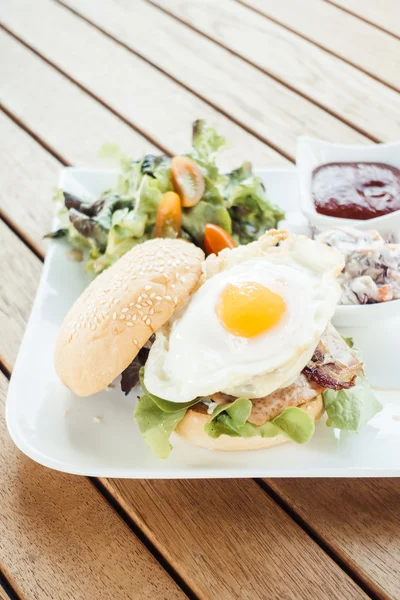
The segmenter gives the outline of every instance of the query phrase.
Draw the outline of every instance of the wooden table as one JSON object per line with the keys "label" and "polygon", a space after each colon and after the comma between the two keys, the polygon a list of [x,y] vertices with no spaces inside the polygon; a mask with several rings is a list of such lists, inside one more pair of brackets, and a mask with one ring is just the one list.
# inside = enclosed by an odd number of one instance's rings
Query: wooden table
{"label": "wooden table", "polygon": [[73,600],[150,598],[297,599],[400,599],[400,480],[310,480],[140,481],[86,479],[53,472],[33,463],[13,447],[4,427],[4,402],[7,386],[38,283],[46,247],[41,235],[49,229],[52,214],[51,197],[62,165],[96,165],[96,152],[104,141],[116,142],[133,157],[152,150],[173,153],[188,146],[190,122],[200,116],[212,121],[233,143],[225,158],[227,164],[250,158],[258,166],[287,166],[293,162],[297,135],[308,134],[345,143],[367,143],[400,139],[400,0],[149,0],[1,0],[3,28],[0,32],[0,156],[1,238],[0,349],[1,440],[0,535],[1,598]]}

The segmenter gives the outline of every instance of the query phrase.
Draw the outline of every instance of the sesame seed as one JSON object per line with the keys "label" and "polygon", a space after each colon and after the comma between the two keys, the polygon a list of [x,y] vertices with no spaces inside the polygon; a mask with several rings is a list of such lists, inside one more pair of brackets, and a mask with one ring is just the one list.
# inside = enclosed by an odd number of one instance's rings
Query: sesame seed
{"label": "sesame seed", "polygon": [[178,298],[176,295],[174,298],[174,303],[177,304],[178,304]]}
{"label": "sesame seed", "polygon": [[129,304],[129,307],[132,307],[136,304],[133,302]]}
{"label": "sesame seed", "polygon": [[144,314],[142,310],[139,309],[138,312],[139,315],[143,315]]}
{"label": "sesame seed", "polygon": [[150,298],[154,298],[155,296],[155,292],[153,292],[150,294]]}
{"label": "sesame seed", "polygon": [[125,308],[122,309],[122,313],[126,313],[130,310],[129,309],[125,307]]}
{"label": "sesame seed", "polygon": [[143,293],[142,296],[144,298],[148,298],[148,295],[145,293]]}
{"label": "sesame seed", "polygon": [[146,285],[145,288],[146,291],[152,290],[151,289],[152,286],[150,285]]}
{"label": "sesame seed", "polygon": [[113,314],[113,317],[112,317],[114,321],[117,317],[117,315],[115,311]]}
{"label": "sesame seed", "polygon": [[127,326],[132,327],[135,325],[131,322],[129,320],[127,323]]}
{"label": "sesame seed", "polygon": [[138,342],[136,338],[134,340],[133,338],[133,343],[136,345],[138,345]]}
{"label": "sesame seed", "polygon": [[167,295],[165,296],[165,300],[170,301],[172,299],[171,296]]}
{"label": "sesame seed", "polygon": [[91,327],[91,329],[93,332],[96,328],[96,326],[94,323]]}
{"label": "sesame seed", "polygon": [[147,315],[143,315],[142,317],[142,321],[145,322],[146,322],[147,318]]}
{"label": "sesame seed", "polygon": [[154,308],[151,308],[149,312],[150,315],[153,315],[155,311],[154,312]]}
{"label": "sesame seed", "polygon": [[132,321],[135,321],[137,319],[137,315],[135,313],[132,317]]}
{"label": "sesame seed", "polygon": [[184,283],[186,280],[187,279],[183,276],[182,275],[180,279],[182,280],[180,281]]}
{"label": "sesame seed", "polygon": [[115,304],[119,303],[120,300],[118,299],[114,299],[113,302],[113,304]]}
{"label": "sesame seed", "polygon": [[156,300],[161,301],[162,299],[162,297],[158,295],[156,296]]}
{"label": "sesame seed", "polygon": [[152,306],[153,303],[152,300],[147,300],[146,303],[148,306]]}
{"label": "sesame seed", "polygon": [[119,316],[120,320],[124,320],[126,318],[125,315],[126,314],[121,314],[120,318]]}
{"label": "sesame seed", "polygon": [[151,320],[149,317],[146,321],[146,324],[149,325],[151,324]]}
{"label": "sesame seed", "polygon": [[139,309],[143,306],[142,305],[138,303],[135,305],[137,309]]}
{"label": "sesame seed", "polygon": [[139,304],[142,300],[142,295],[138,297],[137,301]]}

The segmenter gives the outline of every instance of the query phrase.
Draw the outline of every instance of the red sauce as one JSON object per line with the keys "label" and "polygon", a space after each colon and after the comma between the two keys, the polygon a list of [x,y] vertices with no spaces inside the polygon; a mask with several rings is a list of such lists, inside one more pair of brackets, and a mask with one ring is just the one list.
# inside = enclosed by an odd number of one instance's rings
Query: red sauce
{"label": "red sauce", "polygon": [[363,220],[369,219],[400,210],[400,170],[395,167],[382,163],[363,162],[353,163],[338,163],[325,164],[318,167],[313,171],[312,182],[312,193],[314,204],[318,213],[336,217]]}

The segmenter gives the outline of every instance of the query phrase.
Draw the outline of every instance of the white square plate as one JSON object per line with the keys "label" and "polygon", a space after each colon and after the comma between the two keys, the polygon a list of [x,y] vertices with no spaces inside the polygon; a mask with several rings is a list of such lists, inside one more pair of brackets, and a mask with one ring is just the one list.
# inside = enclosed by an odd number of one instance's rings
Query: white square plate
{"label": "white square plate", "polygon": [[[82,399],[75,396],[61,384],[56,375],[53,364],[55,340],[64,315],[89,281],[82,264],[67,261],[63,244],[54,242],[48,252],[40,285],[10,384],[6,410],[7,425],[14,442],[23,452],[39,463],[61,471],[94,476],[136,478],[289,477],[329,477],[400,476],[400,368],[396,368],[400,347],[400,320],[344,332],[353,335],[368,365],[367,374],[385,408],[360,434],[341,432],[326,427],[323,420],[318,423],[314,439],[303,447],[289,443],[272,449],[237,453],[219,453],[193,447],[179,443],[166,461],[154,457],[144,442],[133,420],[133,409],[136,399],[134,391],[127,398],[118,389],[107,391]],[[260,171],[270,199],[286,210],[290,227],[299,233],[306,225],[300,213],[297,177],[294,169]],[[72,193],[96,196],[112,185],[116,177],[116,170],[64,169],[59,185]]]}

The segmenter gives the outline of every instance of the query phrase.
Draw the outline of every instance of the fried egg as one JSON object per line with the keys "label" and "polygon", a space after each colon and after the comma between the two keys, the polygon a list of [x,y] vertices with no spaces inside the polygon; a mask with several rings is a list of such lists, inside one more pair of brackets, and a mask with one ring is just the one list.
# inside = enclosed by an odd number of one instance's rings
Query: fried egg
{"label": "fried egg", "polygon": [[164,328],[158,332],[146,363],[145,384],[150,392],[171,401],[186,402],[200,396],[207,396],[220,391],[236,396],[260,397],[291,384],[311,357],[324,330],[331,318],[340,295],[340,287],[336,279],[344,264],[342,255],[328,246],[301,236],[290,236],[278,247],[268,247],[267,234],[257,242],[246,247],[225,251],[225,257],[211,257],[211,268],[205,260],[204,282]]}

